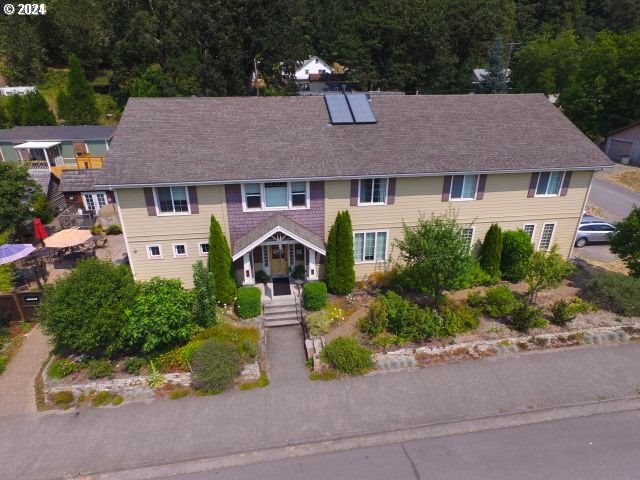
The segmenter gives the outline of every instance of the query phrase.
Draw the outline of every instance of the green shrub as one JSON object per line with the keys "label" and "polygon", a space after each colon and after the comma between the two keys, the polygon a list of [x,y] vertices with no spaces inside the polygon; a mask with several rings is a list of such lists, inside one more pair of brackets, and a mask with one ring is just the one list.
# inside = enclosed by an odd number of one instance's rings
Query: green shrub
{"label": "green shrub", "polygon": [[236,350],[246,361],[250,361],[256,358],[259,353],[260,334],[257,328],[252,326],[236,326],[226,322],[220,322],[219,324],[204,330],[199,333],[194,337],[194,341],[214,340],[220,342],[231,344]]}
{"label": "green shrub", "polygon": [[193,359],[193,384],[195,388],[212,394],[220,393],[234,385],[234,379],[242,372],[243,362],[241,357],[231,345],[210,340],[207,340],[195,353]]}
{"label": "green shrub", "polygon": [[104,230],[101,224],[96,224],[90,227],[90,231],[92,235],[99,235],[103,233],[105,231]]}
{"label": "green shrub", "polygon": [[122,230],[120,226],[116,224],[113,224],[108,226],[105,233],[108,235],[118,235],[122,234]]}
{"label": "green shrub", "polygon": [[457,290],[475,287],[481,285],[488,285],[492,283],[495,283],[496,279],[491,277],[481,266],[479,262],[475,259],[470,259],[467,263],[462,274],[453,282],[451,290]]}
{"label": "green shrub", "polygon": [[261,293],[260,289],[256,287],[245,286],[237,289],[237,297],[235,303],[235,311],[240,318],[247,319],[256,317],[260,315],[262,311],[261,297]]}
{"label": "green shrub", "polygon": [[578,297],[575,297],[570,303],[570,308],[575,314],[582,313],[593,312],[598,310],[597,306]]}
{"label": "green shrub", "polygon": [[437,337],[442,334],[440,321],[430,309],[422,308],[404,299],[393,292],[388,292],[386,296],[387,308],[387,317],[388,331],[406,341],[412,341],[417,342],[428,338]]}
{"label": "green shrub", "polygon": [[178,388],[173,390],[169,393],[169,394],[168,398],[173,400],[183,398],[189,395],[190,391],[188,388]]}
{"label": "green shrub", "polygon": [[468,293],[466,302],[470,307],[478,309],[484,309],[485,301],[484,297],[481,292],[474,291]]}
{"label": "green shrub", "polygon": [[360,375],[365,373],[373,367],[373,363],[371,351],[359,345],[356,339],[345,337],[339,337],[334,340],[325,346],[321,353],[322,360],[338,371],[344,373],[354,375]]}
{"label": "green shrub", "polygon": [[327,283],[328,290],[337,295],[345,295],[351,292],[355,286],[354,253],[352,225],[351,219],[348,211],[342,211],[337,214],[336,219],[329,232],[327,247],[325,267],[325,279]]}
{"label": "green shrub", "polygon": [[300,280],[304,280],[306,276],[306,269],[304,265],[296,265],[291,275],[294,279]]}
{"label": "green shrub", "polygon": [[234,274],[234,268],[228,242],[216,218],[212,214],[210,222],[209,249],[208,258],[208,269],[214,273],[215,295],[219,303],[227,305],[232,303],[236,295],[236,284]]}
{"label": "green shrub", "polygon": [[606,272],[589,281],[587,285],[587,290],[588,298],[599,306],[603,308],[624,316],[636,316],[640,315],[640,280],[620,273]]}
{"label": "green shrub", "polygon": [[5,355],[0,355],[0,375],[5,371],[9,361],[9,357]]}
{"label": "green shrub", "polygon": [[527,233],[520,229],[515,231],[507,231],[503,233],[503,245],[501,257],[500,268],[503,278],[512,282],[521,282],[526,276],[529,260],[534,251],[531,239]]}
{"label": "green shrub", "polygon": [[574,319],[576,315],[575,311],[571,309],[570,303],[563,299],[560,299],[552,304],[550,310],[552,314],[552,318],[551,321],[554,325],[563,326],[565,325]]}
{"label": "green shrub", "polygon": [[509,326],[514,329],[520,331],[526,331],[531,328],[541,327],[545,325],[541,310],[538,306],[529,304],[529,303],[520,300],[514,307],[508,316]]}
{"label": "green shrub", "polygon": [[325,307],[327,302],[327,288],[324,282],[317,281],[315,282],[308,282],[304,284],[303,291],[303,298],[305,309],[313,311],[319,310]]}
{"label": "green shrub", "polygon": [[123,401],[123,397],[119,395],[114,395],[111,401],[111,403],[113,406],[117,406],[121,405]]}
{"label": "green shrub", "polygon": [[53,361],[50,366],[47,373],[50,378],[60,379],[65,377],[82,369],[84,366],[81,362],[77,362],[70,359],[65,358],[61,358]]}
{"label": "green shrub", "polygon": [[499,279],[501,274],[500,267],[503,241],[501,228],[496,224],[492,224],[486,234],[479,253],[480,260],[480,264],[484,271],[492,278]]}
{"label": "green shrub", "polygon": [[636,278],[640,278],[640,206],[634,205],[628,216],[616,224],[616,233],[610,238],[610,248],[611,252],[619,256],[626,265],[631,276]]}
{"label": "green shrub", "polygon": [[370,338],[376,337],[386,331],[388,324],[387,302],[385,297],[381,296],[374,300],[371,304],[369,311],[365,317],[360,320],[359,326],[361,331]]}
{"label": "green shrub", "polygon": [[479,316],[477,311],[467,305],[451,302],[447,302],[439,308],[439,313],[442,323],[442,335],[454,335],[458,333],[462,333],[474,330],[479,327]]}
{"label": "green shrub", "polygon": [[97,407],[105,406],[111,403],[114,399],[115,395],[108,391],[100,391],[92,400],[92,406]]}
{"label": "green shrub", "polygon": [[128,267],[96,259],[90,259],[79,262],[69,274],[45,286],[45,294],[38,312],[38,317],[47,334],[52,338],[57,351],[91,355],[97,357],[118,353],[125,346],[123,333],[126,323],[125,310],[131,306],[138,290]]}
{"label": "green shrub", "polygon": [[146,363],[144,359],[137,357],[127,357],[124,362],[124,368],[127,373],[134,375],[139,375],[141,369]]}
{"label": "green shrub", "polygon": [[53,399],[53,403],[57,405],[68,407],[74,400],[74,394],[70,391],[59,391],[54,394]]}
{"label": "green shrub", "polygon": [[88,363],[88,377],[91,379],[108,378],[112,378],[113,374],[113,369],[111,363],[107,360],[90,360]]}
{"label": "green shrub", "polygon": [[133,304],[126,312],[127,324],[124,334],[130,346],[136,350],[146,353],[161,351],[188,340],[194,328],[192,310],[193,304],[191,292],[184,289],[179,279],[167,279],[155,277],[146,282],[142,282],[140,292]]}
{"label": "green shrub", "polygon": [[217,308],[215,293],[215,278],[213,272],[206,268],[200,259],[192,265],[194,286],[193,291],[193,295],[194,303],[193,307],[195,323],[202,327],[208,327],[216,322]]}
{"label": "green shrub", "polygon": [[507,285],[500,285],[488,289],[485,295],[484,302],[484,310],[491,318],[503,318],[509,315],[518,302],[517,298]]}
{"label": "green shrub", "polygon": [[307,325],[309,329],[309,333],[313,336],[317,336],[326,334],[328,332],[332,322],[332,319],[329,314],[326,310],[321,310],[310,313],[307,317]]}
{"label": "green shrub", "polygon": [[257,270],[255,274],[255,279],[257,283],[261,283],[263,284],[267,283],[270,279],[270,276],[263,270]]}

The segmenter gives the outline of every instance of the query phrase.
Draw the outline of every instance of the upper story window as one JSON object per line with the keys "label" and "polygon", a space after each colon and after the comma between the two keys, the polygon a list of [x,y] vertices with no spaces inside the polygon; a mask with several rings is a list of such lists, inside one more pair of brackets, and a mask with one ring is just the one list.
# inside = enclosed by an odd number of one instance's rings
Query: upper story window
{"label": "upper story window", "polygon": [[536,190],[536,196],[559,196],[564,173],[565,172],[541,172],[539,175]]}
{"label": "upper story window", "polygon": [[155,187],[156,200],[156,204],[159,214],[190,214],[190,209],[187,194],[187,189],[183,186],[179,186],[175,187]]}
{"label": "upper story window", "polygon": [[309,184],[305,181],[299,181],[297,182],[277,182],[253,183],[243,184],[243,208],[245,211],[250,210],[261,210],[276,209],[276,210],[309,208]]}
{"label": "upper story window", "polygon": [[452,179],[451,193],[450,198],[452,200],[475,200],[478,181],[478,175],[455,175]]}
{"label": "upper story window", "polygon": [[387,199],[387,188],[388,182],[386,178],[377,178],[373,179],[361,179],[359,182],[359,205],[381,204],[385,204]]}

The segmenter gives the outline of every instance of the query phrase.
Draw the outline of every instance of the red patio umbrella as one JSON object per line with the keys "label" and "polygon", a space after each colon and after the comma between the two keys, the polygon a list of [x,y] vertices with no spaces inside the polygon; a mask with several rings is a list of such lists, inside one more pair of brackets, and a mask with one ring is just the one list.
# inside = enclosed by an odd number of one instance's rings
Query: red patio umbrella
{"label": "red patio umbrella", "polygon": [[41,241],[45,241],[43,240],[49,236],[49,235],[46,229],[43,225],[41,221],[37,216],[33,220],[33,225],[35,237]]}

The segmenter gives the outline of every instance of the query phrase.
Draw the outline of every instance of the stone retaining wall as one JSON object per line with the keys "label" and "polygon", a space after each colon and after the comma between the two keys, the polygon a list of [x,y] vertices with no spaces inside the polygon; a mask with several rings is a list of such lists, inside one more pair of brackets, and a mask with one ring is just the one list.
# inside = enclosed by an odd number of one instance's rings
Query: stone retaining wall
{"label": "stone retaining wall", "polygon": [[467,358],[478,358],[484,356],[507,353],[591,344],[623,343],[632,340],[640,340],[640,323],[630,326],[603,327],[569,332],[542,334],[534,336],[522,336],[493,340],[461,343],[443,346],[411,348],[405,348],[390,352],[373,354],[377,370],[390,370],[417,366],[420,360],[430,359],[429,357],[446,359],[448,357],[455,358],[463,355]]}
{"label": "stone retaining wall", "polygon": [[[43,371],[42,376],[44,384],[45,398],[49,401],[52,394],[63,391],[71,391],[76,399],[82,395],[107,391],[122,396],[125,400],[130,399],[150,398],[154,396],[154,390],[149,387],[147,381],[148,376],[134,376],[123,378],[98,380],[69,385],[56,385],[54,380],[49,379],[47,373],[52,358]],[[260,377],[260,368],[258,362],[246,364],[237,380],[239,384],[257,381]],[[165,386],[169,385],[187,387],[191,387],[191,373],[185,372],[164,374]]]}

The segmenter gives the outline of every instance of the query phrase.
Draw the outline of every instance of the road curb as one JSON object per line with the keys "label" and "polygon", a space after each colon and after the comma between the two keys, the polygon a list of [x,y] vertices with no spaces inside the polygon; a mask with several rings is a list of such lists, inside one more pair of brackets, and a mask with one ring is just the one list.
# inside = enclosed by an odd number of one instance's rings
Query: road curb
{"label": "road curb", "polygon": [[622,398],[594,402],[561,406],[523,412],[458,420],[417,426],[399,430],[378,432],[354,436],[341,437],[322,441],[285,445],[221,456],[198,459],[110,472],[81,475],[75,478],[86,480],[146,480],[216,470],[253,464],[320,454],[332,453],[354,449],[381,446],[431,438],[435,438],[477,432],[598,415],[640,410],[640,396]]}

